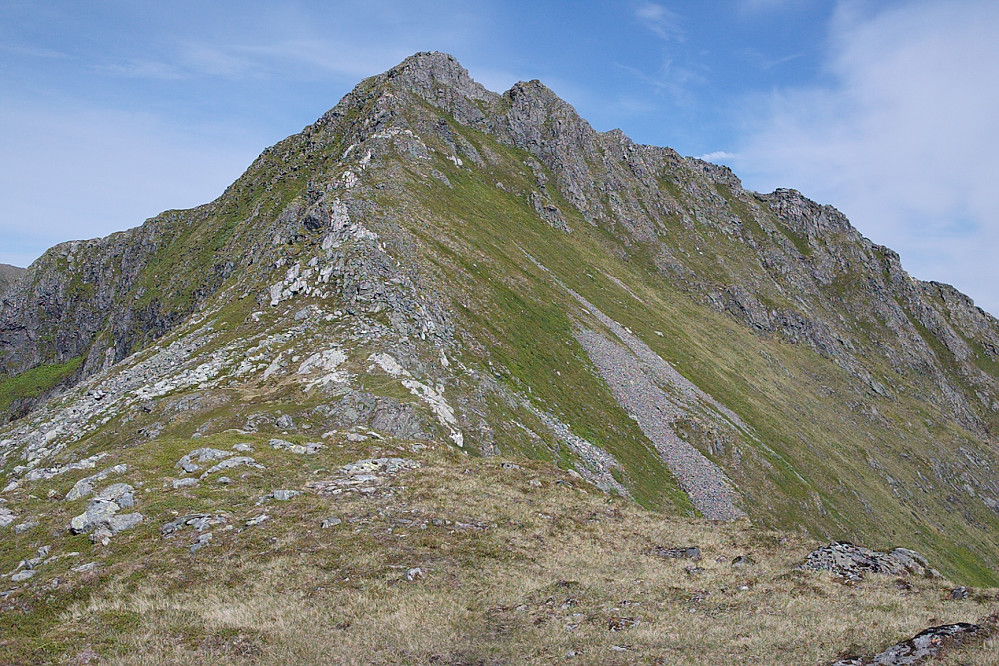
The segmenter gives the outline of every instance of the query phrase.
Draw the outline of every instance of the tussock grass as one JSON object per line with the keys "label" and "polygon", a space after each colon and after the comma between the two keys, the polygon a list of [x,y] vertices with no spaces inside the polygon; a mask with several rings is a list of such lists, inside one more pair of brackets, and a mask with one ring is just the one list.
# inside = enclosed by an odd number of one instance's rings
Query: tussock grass
{"label": "tussock grass", "polygon": [[[973,621],[999,609],[995,590],[977,590],[970,600],[951,601],[947,581],[914,579],[902,590],[895,578],[874,577],[850,587],[830,575],[793,569],[817,543],[804,536],[758,529],[747,523],[719,524],[652,513],[622,499],[605,496],[546,462],[518,459],[516,468],[503,468],[500,460],[467,457],[443,445],[414,450],[405,441],[332,445],[319,456],[280,463],[279,454],[258,445],[259,458],[280,471],[285,488],[332,477],[340,464],[372,455],[399,455],[419,460],[421,468],[394,476],[377,493],[324,496],[311,491],[290,502],[256,506],[252,500],[267,484],[249,476],[244,484],[187,495],[167,491],[178,510],[228,510],[236,530],[216,530],[212,545],[191,556],[183,547],[195,534],[184,534],[175,541],[144,538],[113,546],[100,581],[76,583],[91,593],[70,599],[47,630],[32,635],[11,633],[0,644],[0,661],[61,661],[94,652],[107,664],[351,663],[730,663],[823,664],[846,652],[874,653],[935,623]],[[702,560],[665,560],[648,553],[652,546],[700,546]],[[994,658],[995,640],[961,650],[957,663],[985,664]],[[242,528],[245,518],[265,510],[273,518],[256,528]],[[320,517],[334,515],[345,521],[334,528],[319,529]],[[149,524],[150,531],[171,514],[166,503]],[[756,564],[734,568],[731,560],[741,554]],[[12,627],[29,626],[34,618],[30,610]],[[34,593],[44,595],[50,582],[40,579]],[[406,572],[418,566],[424,574],[407,581]]]}

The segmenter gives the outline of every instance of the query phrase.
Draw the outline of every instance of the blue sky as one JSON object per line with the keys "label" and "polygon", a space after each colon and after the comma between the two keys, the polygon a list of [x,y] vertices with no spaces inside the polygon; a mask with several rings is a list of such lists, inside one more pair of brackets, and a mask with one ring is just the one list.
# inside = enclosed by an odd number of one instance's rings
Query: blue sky
{"label": "blue sky", "polygon": [[311,123],[362,78],[386,70],[417,50],[452,52],[487,88],[502,92],[517,80],[540,79],[575,106],[599,131],[619,127],[638,142],[669,146],[731,166],[749,188],[765,192],[784,185],[842,209],[866,236],[901,252],[904,266],[917,277],[953,283],[993,313],[999,312],[999,169],[999,4],[993,0],[889,1],[754,0],[594,2],[519,1],[215,2],[0,2],[0,262],[26,265],[57,241],[98,236],[139,224],[164,209],[188,207],[214,199],[267,146]]}

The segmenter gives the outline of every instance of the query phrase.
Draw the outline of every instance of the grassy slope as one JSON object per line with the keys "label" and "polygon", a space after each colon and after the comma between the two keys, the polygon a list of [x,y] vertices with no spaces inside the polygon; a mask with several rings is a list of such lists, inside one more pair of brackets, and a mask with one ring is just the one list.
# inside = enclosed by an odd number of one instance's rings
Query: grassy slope
{"label": "grassy slope", "polygon": [[10,408],[12,402],[19,399],[34,398],[54,388],[71,376],[76,372],[82,361],[82,357],[77,357],[64,363],[39,366],[13,377],[5,377],[0,380],[0,414]]}
{"label": "grassy slope", "polygon": [[[459,296],[457,306],[479,338],[499,342],[488,354],[510,371],[511,386],[530,387],[532,397],[623,461],[637,498],[650,507],[675,503],[675,485],[601,383],[571,336],[570,298],[519,250],[527,250],[565,283],[633,331],[688,378],[741,415],[759,434],[760,442],[745,438],[717,459],[744,491],[750,516],[765,524],[839,538],[849,537],[876,546],[906,545],[925,552],[946,572],[963,580],[994,583],[999,519],[981,504],[961,498],[956,507],[944,505],[939,497],[910,492],[918,482],[917,471],[929,469],[928,452],[940,460],[955,460],[957,446],[979,446],[944,414],[902,392],[894,403],[866,396],[894,425],[887,425],[843,408],[855,380],[830,361],[803,347],[759,337],[731,319],[696,304],[662,277],[637,247],[630,250],[631,259],[621,260],[621,240],[573,218],[573,234],[558,233],[539,220],[523,199],[495,187],[496,180],[529,191],[522,155],[470,130],[452,126],[472,142],[504,156],[505,163],[482,171],[461,169],[441,158],[433,165],[447,175],[454,189],[433,183],[429,189],[416,172],[409,174],[429,213],[420,233]],[[723,238],[734,247],[717,251],[739,261],[738,243]],[[890,486],[877,466],[887,470],[902,486]],[[608,274],[625,282],[640,301],[609,279]],[[922,427],[927,418],[941,425],[932,430]],[[708,455],[707,441],[693,441]],[[698,243],[711,242],[712,235],[703,233]],[[968,514],[983,528],[969,526]]]}
{"label": "grassy slope", "polygon": [[[968,582],[997,582],[985,566],[996,567],[998,521],[992,512],[960,495],[945,505],[939,498],[950,490],[937,485],[926,497],[913,490],[919,482],[917,472],[931,467],[927,452],[945,463],[958,457],[958,446],[979,446],[945,415],[917,399],[920,387],[894,377],[900,398],[893,403],[866,396],[891,425],[844,409],[845,396],[855,395],[850,377],[832,363],[799,346],[756,336],[729,318],[697,304],[655,270],[647,249],[582,222],[566,202],[558,202],[576,231],[569,235],[554,230],[539,220],[524,199],[495,187],[497,180],[525,192],[534,186],[522,161],[528,156],[454,123],[451,129],[503,158],[503,164],[482,170],[459,169],[438,152],[433,166],[448,175],[454,190],[410,171],[410,189],[424,207],[412,231],[421,239],[438,280],[455,296],[455,312],[463,319],[471,362],[488,357],[510,373],[501,379],[532,397],[587,438],[614,454],[626,469],[623,480],[643,506],[684,515],[691,507],[638,429],[614,401],[573,337],[572,299],[520,251],[527,250],[565,283],[629,328],[692,381],[741,415],[761,437],[731,443],[721,456],[708,452],[708,434],[691,427],[690,439],[737,480],[754,520],[784,528],[803,528],[816,535],[854,538],[874,546],[907,545],[926,552],[947,573]],[[248,220],[270,220],[306,188],[306,173],[315,176],[344,147],[335,142],[313,154],[305,154],[295,136],[264,154],[205,217],[187,220],[140,278],[141,299],[163,298],[183,310],[204,283],[187,281],[191,270],[205,271],[215,258],[241,255],[250,241]],[[737,274],[754,261],[740,240],[703,229],[684,230],[677,219],[665,230],[670,244],[693,259],[701,273]],[[570,456],[553,442],[531,448],[514,428],[498,429],[501,448],[556,460]],[[764,233],[726,187],[717,190],[756,236]],[[532,422],[533,416],[496,403],[493,415],[502,421]],[[803,254],[808,243],[778,226]],[[383,209],[396,216],[393,200],[384,200]],[[621,279],[638,299],[608,277]],[[900,485],[886,483],[884,468]],[[697,248],[710,243],[710,251],[699,255]],[[718,256],[727,257],[724,268],[715,263]]]}
{"label": "grassy slope", "polygon": [[[313,169],[321,169],[331,152],[324,153],[316,160],[302,148],[303,137],[292,136],[268,150],[215,202],[194,209],[165,211],[140,227],[79,246],[72,264],[61,255],[62,246],[58,246],[39,259],[31,272],[37,281],[43,275],[48,283],[61,285],[54,302],[62,304],[61,317],[46,316],[37,334],[42,365],[13,377],[2,377],[5,386],[9,383],[13,397],[30,397],[30,393],[16,392],[22,386],[34,386],[37,377],[51,377],[59,353],[56,340],[78,334],[72,324],[78,311],[113,313],[93,339],[109,343],[115,323],[135,322],[126,353],[140,350],[186,316],[225,284],[225,274],[260,270],[251,264],[261,253],[259,226],[271,226],[282,210],[306,188],[309,175],[302,167],[307,161]],[[0,393],[0,413],[11,401]],[[135,276],[125,277],[124,270],[133,271]]]}

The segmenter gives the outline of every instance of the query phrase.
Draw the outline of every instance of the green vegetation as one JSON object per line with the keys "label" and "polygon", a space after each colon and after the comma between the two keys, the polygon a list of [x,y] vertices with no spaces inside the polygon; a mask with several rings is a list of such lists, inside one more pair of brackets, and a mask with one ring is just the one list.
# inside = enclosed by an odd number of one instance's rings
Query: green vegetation
{"label": "green vegetation", "polygon": [[[450,127],[478,148],[503,158],[485,170],[465,170],[440,157],[435,164],[454,187],[424,181],[420,172],[402,163],[426,212],[407,226],[424,244],[425,269],[455,297],[455,311],[463,317],[462,335],[470,342],[488,341],[488,360],[510,374],[503,379],[569,424],[574,432],[612,453],[624,467],[626,484],[641,504],[669,512],[690,510],[673,478],[632,420],[617,405],[572,334],[580,319],[598,327],[587,315],[573,314],[575,304],[555,278],[584,296],[608,316],[625,325],[698,386],[740,415],[752,428],[752,435],[741,435],[714,458],[737,483],[753,520],[776,527],[857,540],[873,547],[908,546],[925,553],[945,572],[968,582],[997,584],[992,561],[995,533],[970,528],[963,518],[912,492],[900,499],[898,487],[886,482],[886,474],[909,488],[922,483],[917,474],[927,463],[898,455],[912,447],[895,434],[896,412],[926,407],[902,393],[896,406],[875,401],[891,420],[873,423],[862,411],[844,411],[844,402],[873,400],[846,370],[804,346],[758,337],[725,315],[695,303],[656,269],[653,257],[632,244],[622,262],[621,236],[583,222],[567,202],[556,200],[575,231],[567,235],[540,221],[522,195],[534,187],[523,164],[529,156],[455,123]],[[724,255],[723,283],[752,268],[752,259],[745,246],[721,235],[694,231],[674,239],[705,267]],[[723,186],[717,189],[759,243],[766,238],[748,205]],[[506,450],[547,457],[512,430],[504,439]],[[861,286],[847,278],[833,286],[849,301]],[[999,528],[985,506],[969,507],[980,522]],[[785,297],[764,291],[759,297],[769,308],[781,305]],[[691,441],[708,455],[709,438],[692,434]],[[922,531],[927,515],[945,528],[938,532]],[[973,545],[965,550],[951,548],[955,537]],[[873,456],[885,466],[878,470],[865,462]],[[527,253],[550,270],[549,274],[533,264]]]}
{"label": "green vegetation", "polygon": [[16,400],[35,398],[58,386],[73,375],[80,367],[83,357],[76,357],[63,363],[38,366],[18,375],[0,379],[0,412],[4,412],[10,408],[12,403]]}

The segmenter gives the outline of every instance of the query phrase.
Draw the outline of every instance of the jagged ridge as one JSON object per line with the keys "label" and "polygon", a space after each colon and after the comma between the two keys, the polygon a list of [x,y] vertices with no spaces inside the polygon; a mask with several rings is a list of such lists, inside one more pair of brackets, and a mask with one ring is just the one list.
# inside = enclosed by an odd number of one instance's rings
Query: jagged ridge
{"label": "jagged ridge", "polygon": [[[50,459],[132,437],[246,426],[254,409],[287,404],[338,428],[361,423],[398,436],[442,437],[481,453],[518,451],[560,461],[598,484],[661,510],[709,512],[682,464],[670,465],[664,442],[690,447],[735,490],[720,518],[746,512],[754,521],[876,542],[895,539],[931,553],[944,569],[974,579],[993,580],[999,487],[994,479],[998,332],[996,321],[950,287],[910,279],[894,253],[863,238],[839,212],[784,189],[765,196],[745,191],[730,171],[659,148],[636,145],[619,132],[598,133],[540,82],[519,83],[501,96],[484,90],[452,57],[430,52],[365,81],[311,127],[269,149],[216,202],[194,210],[166,213],[137,229],[97,241],[59,246],[33,265],[0,309],[0,363],[8,377],[85,358],[48,388],[94,376],[91,384],[4,430],[4,471],[20,479]],[[649,386],[636,402],[612,390],[587,339],[629,346],[625,334],[649,348]],[[207,405],[174,424],[165,418],[166,403],[189,391]],[[652,369],[669,368],[701,393],[689,393]],[[44,390],[22,401],[16,417],[46,397]],[[664,415],[653,429],[639,412],[650,408]],[[223,403],[228,415],[208,416]],[[126,414],[129,425],[107,426]],[[70,420],[59,409],[76,405]]]}

